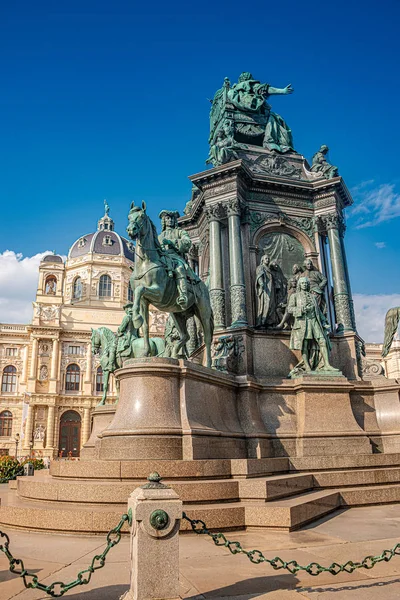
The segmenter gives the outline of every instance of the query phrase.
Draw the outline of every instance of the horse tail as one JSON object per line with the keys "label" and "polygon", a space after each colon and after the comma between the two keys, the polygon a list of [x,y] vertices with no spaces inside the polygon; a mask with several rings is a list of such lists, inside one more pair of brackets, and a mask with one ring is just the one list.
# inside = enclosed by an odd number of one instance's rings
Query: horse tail
{"label": "horse tail", "polygon": [[388,310],[385,317],[385,325],[384,340],[382,352],[382,356],[383,358],[387,356],[390,350],[395,334],[397,330],[400,318],[400,307],[396,307]]}

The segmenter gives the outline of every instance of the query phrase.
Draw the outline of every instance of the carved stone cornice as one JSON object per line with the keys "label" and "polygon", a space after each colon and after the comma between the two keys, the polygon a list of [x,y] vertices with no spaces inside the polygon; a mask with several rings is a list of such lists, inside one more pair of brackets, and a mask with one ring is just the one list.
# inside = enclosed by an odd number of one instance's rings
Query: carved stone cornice
{"label": "carved stone cornice", "polygon": [[221,182],[212,186],[207,186],[204,193],[204,198],[208,199],[213,197],[220,196],[233,191],[237,191],[237,184],[235,180],[231,181]]}

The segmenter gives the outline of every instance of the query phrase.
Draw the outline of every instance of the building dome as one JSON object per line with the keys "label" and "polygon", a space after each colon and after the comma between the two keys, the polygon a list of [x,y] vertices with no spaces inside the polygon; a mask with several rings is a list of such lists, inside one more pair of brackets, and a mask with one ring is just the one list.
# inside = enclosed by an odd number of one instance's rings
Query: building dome
{"label": "building dome", "polygon": [[91,253],[103,255],[123,256],[133,262],[134,260],[134,246],[130,241],[122,237],[114,231],[114,221],[110,218],[108,213],[109,209],[106,203],[105,215],[98,221],[98,227],[96,232],[87,234],[76,240],[69,250],[68,259],[73,259]]}
{"label": "building dome", "polygon": [[61,256],[54,254],[48,254],[50,255],[46,255],[43,259],[42,262],[53,263],[63,263],[63,260]]}

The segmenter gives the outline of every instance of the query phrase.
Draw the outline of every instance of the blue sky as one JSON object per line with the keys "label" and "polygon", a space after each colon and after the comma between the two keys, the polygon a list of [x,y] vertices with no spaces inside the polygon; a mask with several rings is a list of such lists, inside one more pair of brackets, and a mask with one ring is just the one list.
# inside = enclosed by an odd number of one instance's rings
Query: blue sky
{"label": "blue sky", "polygon": [[357,295],[398,294],[400,277],[399,252],[400,183],[398,150],[399,133],[398,27],[400,8],[399,1],[369,2],[264,2],[153,2],[148,4],[129,2],[75,1],[2,3],[0,14],[1,91],[0,98],[0,193],[3,221],[0,240],[0,253],[9,250],[30,257],[51,248],[64,255],[75,238],[94,229],[106,197],[119,232],[124,233],[129,202],[145,199],[153,218],[164,206],[182,210],[191,190],[187,176],[206,168],[209,101],[226,75],[234,82],[242,70],[250,70],[257,78],[279,87],[291,82],[296,92],[290,97],[272,98],[273,107],[292,128],[296,149],[310,158],[322,143],[329,144],[331,161],[338,165],[348,187],[355,190],[356,208],[349,214],[346,240],[353,290]]}

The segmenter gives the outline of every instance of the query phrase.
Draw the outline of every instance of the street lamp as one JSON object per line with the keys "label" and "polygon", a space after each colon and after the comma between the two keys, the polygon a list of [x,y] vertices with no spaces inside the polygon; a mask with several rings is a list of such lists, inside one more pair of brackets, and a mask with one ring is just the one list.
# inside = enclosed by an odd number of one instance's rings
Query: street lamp
{"label": "street lamp", "polygon": [[15,438],[16,452],[15,456],[17,460],[18,458],[18,446],[20,439],[20,434],[18,433],[16,433]]}

